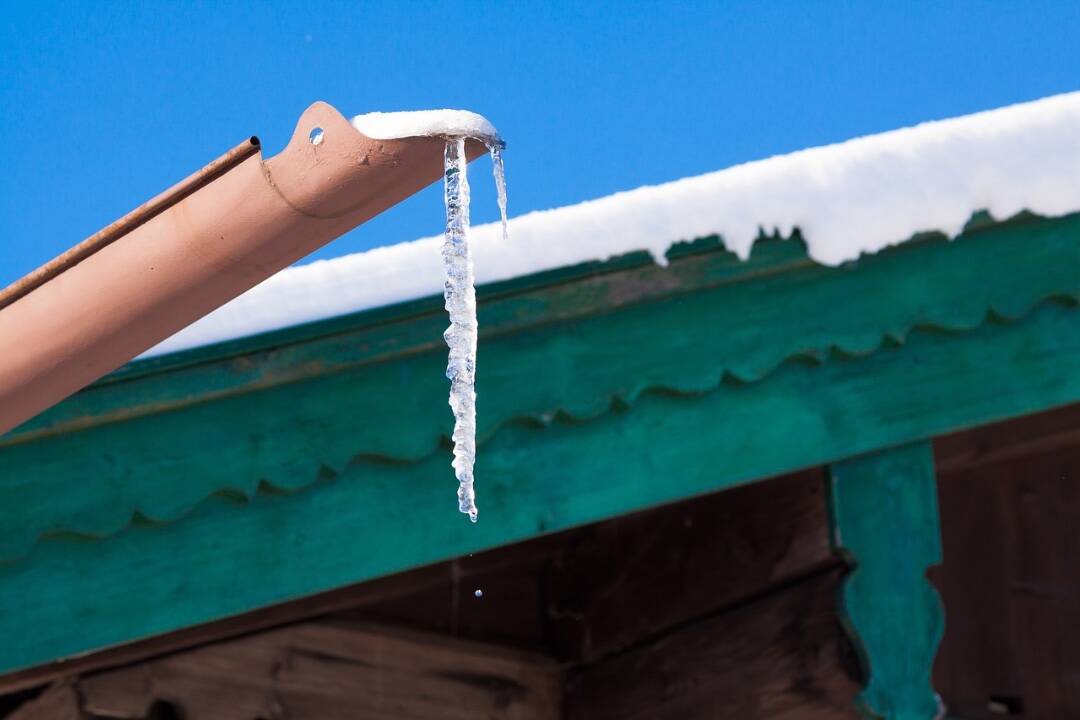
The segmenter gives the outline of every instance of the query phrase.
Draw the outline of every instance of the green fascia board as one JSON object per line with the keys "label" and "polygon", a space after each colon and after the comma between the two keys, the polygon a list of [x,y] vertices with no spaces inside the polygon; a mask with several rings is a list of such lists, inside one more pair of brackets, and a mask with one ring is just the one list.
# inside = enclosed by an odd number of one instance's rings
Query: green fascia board
{"label": "green fascia board", "polygon": [[1016,324],[990,322],[970,332],[915,331],[905,343],[862,358],[836,356],[819,365],[788,362],[762,383],[727,382],[703,394],[682,395],[656,390],[642,394],[632,408],[616,407],[588,422],[512,423],[490,440],[477,460],[482,519],[474,526],[456,512],[448,448],[409,465],[358,458],[338,474],[327,472],[308,486],[287,493],[264,485],[247,499],[228,493],[217,494],[177,521],[160,524],[140,522],[100,541],[69,536],[49,537],[19,561],[0,567],[0,612],[7,641],[0,649],[0,669],[9,670],[183,627],[421,565],[800,468],[821,464],[978,422],[1022,414],[1080,396],[1080,309],[1049,302]]}
{"label": "green fascia board", "polygon": [[256,338],[246,354],[238,343],[123,371],[4,438],[0,453],[0,491],[4,496],[0,610],[6,642],[0,653],[0,672],[144,637],[547,532],[738,484],[1080,399],[1080,312],[1075,308],[1080,265],[1080,217],[1030,218],[980,228],[952,243],[937,239],[913,242],[837,269],[808,263],[797,240],[763,242],[745,265],[701,242],[661,269],[636,260],[488,295],[481,308],[479,409],[484,422],[477,468],[482,521],[474,527],[455,511],[440,315],[431,307],[416,312],[360,314],[321,333],[302,327],[296,340]]}
{"label": "green fascia board", "polygon": [[[809,263],[798,240],[760,242],[750,262],[741,263],[711,241],[688,248],[665,269],[639,259],[572,271],[561,283],[556,276],[491,293],[481,305],[478,395],[480,448],[509,423],[566,417],[584,423],[616,403],[629,406],[647,389],[700,394],[724,380],[758,382],[791,357],[817,363],[831,353],[858,356],[902,341],[914,327],[962,330],[979,326],[990,315],[1016,318],[1050,297],[1075,298],[1080,287],[1080,215],[1054,220],[1029,219],[983,228],[951,243],[939,238],[914,242],[837,269]],[[204,349],[202,360],[164,358],[156,371],[129,371],[85,391],[0,440],[0,493],[8,510],[0,516],[0,562],[19,557],[42,536],[64,533],[101,537],[117,532],[138,517],[162,523],[182,516],[215,492],[250,496],[261,482],[286,491],[309,485],[324,469],[337,473],[354,458],[369,457],[396,463],[420,462],[447,443],[453,419],[446,405],[444,314],[433,301],[354,316],[351,329],[340,321],[295,331],[300,337],[254,338],[250,353],[234,347]]]}

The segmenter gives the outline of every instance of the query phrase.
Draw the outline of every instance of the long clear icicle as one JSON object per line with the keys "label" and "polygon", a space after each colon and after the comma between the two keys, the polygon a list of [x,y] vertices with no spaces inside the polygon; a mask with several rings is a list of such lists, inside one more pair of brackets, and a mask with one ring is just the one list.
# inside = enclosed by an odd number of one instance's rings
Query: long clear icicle
{"label": "long clear icicle", "polygon": [[466,168],[465,138],[448,138],[445,150],[445,188],[446,226],[442,250],[445,272],[444,294],[445,306],[450,318],[450,325],[443,334],[450,351],[446,374],[451,383],[449,402],[456,420],[453,432],[454,452],[453,466],[459,483],[458,495],[460,512],[467,513],[474,523],[478,516],[475,498],[473,469],[475,457],[475,385],[477,329],[473,266],[469,246],[469,208],[470,194]]}
{"label": "long clear icicle", "polygon": [[505,170],[501,146],[496,144],[489,145],[489,150],[492,161],[493,171],[497,192],[497,199],[501,220],[502,238],[505,244],[508,239],[507,200],[505,177]]}

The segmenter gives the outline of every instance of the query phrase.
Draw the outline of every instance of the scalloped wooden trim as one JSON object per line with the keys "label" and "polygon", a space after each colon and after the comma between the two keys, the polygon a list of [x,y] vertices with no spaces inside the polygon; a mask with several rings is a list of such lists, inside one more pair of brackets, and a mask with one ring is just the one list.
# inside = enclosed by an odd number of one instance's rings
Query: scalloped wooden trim
{"label": "scalloped wooden trim", "polygon": [[[713,348],[714,369],[747,381],[758,380],[791,355],[821,353],[833,346],[856,353],[879,342],[882,336],[902,335],[916,325],[971,326],[991,307],[1013,317],[1051,293],[1078,293],[1080,218],[1080,213],[1053,219],[1024,215],[1009,221],[979,225],[952,241],[932,233],[837,269],[811,263],[797,234],[787,241],[775,236],[758,242],[746,263],[723,250],[718,238],[703,238],[671,253],[671,266],[661,269],[639,252],[604,263],[591,263],[479,288],[481,347],[495,339],[555,322],[564,323],[653,303],[676,302],[687,293],[704,293],[720,303],[711,319],[700,325],[705,333],[722,334],[724,342]],[[419,352],[441,351],[444,320],[439,300],[428,298],[141,362],[124,369],[0,439],[0,447],[177,408],[400,359]],[[1008,277],[988,276],[986,270],[1020,238],[1025,251],[1008,258]],[[774,332],[751,337],[751,343],[735,344],[747,324],[776,327]],[[875,299],[858,313],[828,315],[829,308],[857,304],[866,297]],[[552,413],[555,407],[540,407],[511,416]],[[365,450],[390,457],[409,456],[376,447]],[[875,273],[889,274],[887,284]]]}
{"label": "scalloped wooden trim", "polygon": [[[485,520],[474,526],[452,510],[455,485],[447,483],[448,448],[415,465],[365,459],[338,478],[294,494],[259,493],[243,508],[217,497],[178,522],[129,530],[102,541],[51,541],[39,544],[25,561],[0,566],[0,610],[0,628],[8,642],[0,645],[0,672],[220,618],[274,603],[742,483],[924,439],[937,434],[1080,401],[1080,311],[1049,302],[1020,324],[987,324],[967,334],[914,333],[903,347],[887,347],[862,359],[838,357],[819,366],[786,363],[764,383],[720,385],[714,392],[688,397],[664,393],[643,393],[630,412],[610,412],[588,423],[511,424],[495,435],[478,458],[477,473],[484,478]],[[175,444],[161,446],[161,415],[137,424],[145,449],[130,470],[143,480],[155,476],[163,455],[178,455]],[[214,447],[183,446],[196,456],[183,477],[220,472],[223,459]],[[287,433],[267,440],[287,447],[290,456],[304,456],[305,446]],[[63,447],[38,448],[40,463],[63,454]],[[236,437],[224,439],[235,450],[248,450]],[[79,634],[67,632],[72,617],[79,618]],[[68,492],[81,484],[66,473]],[[334,442],[348,443],[347,432]]]}
{"label": "scalloped wooden trim", "polygon": [[[190,499],[180,507],[164,511],[145,505],[137,505],[126,511],[115,506],[108,509],[113,521],[93,527],[56,525],[28,533],[20,544],[7,543],[9,550],[4,554],[5,543],[0,542],[0,564],[14,562],[30,553],[36,544],[50,537],[69,537],[101,540],[140,525],[162,525],[181,520],[211,498],[218,497],[242,504],[249,503],[257,494],[290,494],[304,491],[318,482],[331,480],[357,461],[366,460],[403,465],[415,465],[437,453],[447,443],[447,436],[443,435],[431,445],[430,450],[417,457],[403,460],[362,453],[331,460],[313,459],[304,463],[311,470],[299,473],[311,479],[291,483],[280,477],[252,477],[246,485],[234,484],[217,487],[202,495]],[[481,438],[478,447],[483,447],[501,431],[521,423],[541,428],[554,424],[579,425],[595,421],[613,412],[631,411],[642,396],[650,394],[664,394],[687,397],[701,396],[715,391],[725,384],[739,385],[749,382],[725,372],[716,380],[691,384],[654,385],[635,389],[632,394],[612,396],[593,413],[577,415],[562,409],[540,416],[521,416],[508,419]],[[901,347],[912,333],[941,333],[957,334],[973,331],[993,321],[1012,323],[1021,321],[1024,317],[1010,318],[988,310],[982,322],[968,328],[946,328],[934,325],[914,327],[902,336],[885,337],[872,348],[858,353],[831,347],[826,354],[800,354],[787,358],[771,369],[767,375],[790,363],[821,365],[830,357],[855,359],[868,357],[884,348],[890,341]],[[1061,300],[1071,306],[1080,305],[1080,298],[1048,298],[1029,309],[1028,315],[1044,304]]]}
{"label": "scalloped wooden trim", "polygon": [[[673,262],[671,268],[631,267],[612,274],[589,275],[569,285],[547,285],[529,296],[506,293],[488,307],[489,332],[480,344],[486,370],[480,376],[481,448],[513,424],[588,423],[614,410],[632,408],[644,393],[702,394],[721,386],[763,382],[786,363],[862,357],[903,344],[912,332],[974,332],[991,321],[1023,319],[1047,302],[1077,303],[1080,261],[1080,214],[1057,220],[1030,220],[987,226],[957,242],[938,240],[901,246],[838,270],[800,263],[795,240],[760,244],[759,265],[733,266],[714,247]],[[336,473],[361,456],[396,463],[418,463],[443,446],[452,420],[445,408],[441,314],[434,312],[400,325],[389,323],[252,356],[109,383],[58,408],[59,413],[94,418],[102,409],[93,393],[106,393],[118,405],[148,403],[146,413],[72,432],[12,438],[1,450],[0,494],[21,513],[1,526],[0,560],[24,556],[39,537],[61,534],[106,538],[144,517],[160,523],[179,519],[216,492],[251,498],[260,482],[288,493],[305,488],[324,467]],[[212,441],[215,424],[228,417],[251,427],[250,444],[276,432],[270,408],[310,404],[314,396],[330,404],[313,410],[296,430],[301,457],[276,456],[272,449],[254,448],[251,459],[237,459],[232,448],[223,448],[222,464],[215,474],[204,473],[145,488],[124,476],[124,458],[139,449],[122,442],[143,421],[159,424],[158,444],[197,423]],[[359,400],[385,388],[378,423],[359,423],[331,408],[347,402],[359,414]],[[81,472],[92,472],[101,486],[80,481],[72,491],[70,467],[52,472],[49,467],[74,453],[84,458]],[[265,383],[264,363],[316,373],[307,379]],[[873,296],[860,313],[828,312],[858,289]],[[397,348],[376,360],[363,354],[381,341]],[[561,358],[555,372],[534,365],[554,356]],[[748,315],[723,311],[738,302]],[[163,391],[184,401],[162,401]],[[241,389],[226,389],[239,376]],[[431,344],[416,344],[430,333]]]}

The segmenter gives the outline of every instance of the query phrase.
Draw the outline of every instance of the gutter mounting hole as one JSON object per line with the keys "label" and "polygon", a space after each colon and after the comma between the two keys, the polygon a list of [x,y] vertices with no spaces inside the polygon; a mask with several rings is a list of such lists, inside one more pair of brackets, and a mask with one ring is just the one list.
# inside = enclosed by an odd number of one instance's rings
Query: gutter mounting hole
{"label": "gutter mounting hole", "polygon": [[324,138],[324,130],[320,127],[315,127],[310,132],[308,137],[310,144],[317,146],[323,142]]}

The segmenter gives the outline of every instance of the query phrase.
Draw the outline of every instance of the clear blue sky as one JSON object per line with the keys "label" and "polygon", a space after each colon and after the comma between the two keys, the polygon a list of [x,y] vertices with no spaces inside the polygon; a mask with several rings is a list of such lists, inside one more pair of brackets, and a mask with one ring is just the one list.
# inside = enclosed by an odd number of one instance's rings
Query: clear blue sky
{"label": "clear blue sky", "polygon": [[[352,2],[339,3],[209,2],[9,2],[0,21],[0,128],[4,148],[0,176],[0,283],[4,285],[110,222],[251,134],[259,134],[269,155],[283,147],[300,113],[311,102],[323,98],[348,115],[374,110],[461,107],[489,116],[510,143],[507,153],[511,214],[552,207],[814,145],[1080,88],[1080,2],[659,2],[526,3]],[[323,249],[317,257],[327,257],[440,232],[441,193],[434,187]],[[492,220],[496,213],[486,159],[473,164],[474,222]]]}

